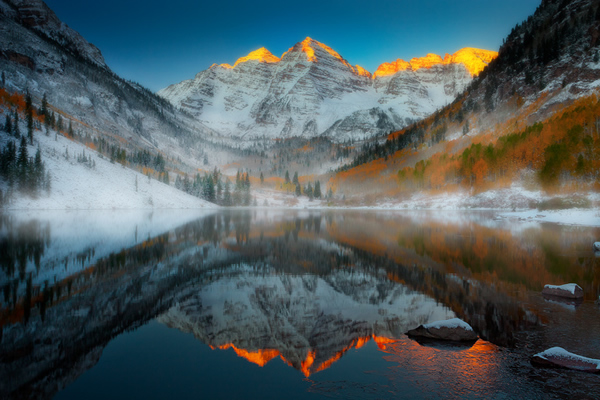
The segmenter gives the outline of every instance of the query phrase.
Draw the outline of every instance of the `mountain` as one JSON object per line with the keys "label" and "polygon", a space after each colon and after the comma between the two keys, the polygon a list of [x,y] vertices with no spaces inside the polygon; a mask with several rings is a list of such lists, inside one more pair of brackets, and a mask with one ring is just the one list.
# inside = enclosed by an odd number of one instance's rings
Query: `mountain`
{"label": "mountain", "polygon": [[237,60],[233,66],[228,64],[214,65],[193,78],[160,90],[158,94],[194,116],[198,121],[224,136],[248,139],[262,138],[312,137],[324,135],[337,142],[349,139],[362,139],[388,133],[429,115],[437,109],[453,101],[482,69],[496,56],[496,52],[467,48],[442,58],[432,54],[406,62],[401,60],[384,64],[373,74],[358,66],[352,66],[342,56],[326,45],[308,37],[278,58],[263,47]]}
{"label": "mountain", "polygon": [[[513,28],[500,49],[499,53],[456,100],[427,118],[390,135],[385,144],[368,146],[348,165],[342,168],[329,184],[347,193],[379,193],[385,191],[408,206],[429,207],[434,205],[458,207],[527,208],[543,204],[556,195],[562,196],[554,201],[566,206],[588,207],[597,204],[598,179],[600,175],[600,127],[598,98],[600,87],[600,2],[596,0],[544,0],[532,16]],[[378,179],[368,181],[375,174]]]}
{"label": "mountain", "polygon": [[159,153],[194,164],[203,159],[205,152],[205,140],[213,134],[210,130],[173,108],[171,104],[136,83],[128,81],[118,76],[107,66],[99,49],[58,19],[54,12],[41,0],[0,0],[0,69],[4,75],[4,85],[8,91],[30,92],[37,107],[44,95],[53,110],[72,123],[74,131],[91,141],[102,139],[110,144],[124,147],[128,153],[143,150]]}

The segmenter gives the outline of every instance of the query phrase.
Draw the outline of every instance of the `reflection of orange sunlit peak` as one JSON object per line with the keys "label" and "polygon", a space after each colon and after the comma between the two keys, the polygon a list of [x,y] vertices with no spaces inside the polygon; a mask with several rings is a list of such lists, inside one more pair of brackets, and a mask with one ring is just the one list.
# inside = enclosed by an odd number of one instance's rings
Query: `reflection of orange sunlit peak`
{"label": "reflection of orange sunlit peak", "polygon": [[307,378],[310,374],[310,368],[313,364],[315,359],[316,354],[314,350],[310,350],[306,358],[301,364],[301,371]]}
{"label": "reflection of orange sunlit peak", "polygon": [[395,339],[377,336],[373,335],[373,339],[377,345],[379,349],[384,350],[385,350],[387,346],[385,345],[389,344],[394,343],[398,340]]}
{"label": "reflection of orange sunlit peak", "polygon": [[227,344],[216,346],[210,346],[211,349],[218,349],[222,350],[233,349],[237,355],[253,363],[262,367],[275,358],[279,356],[284,363],[301,371],[306,378],[313,374],[327,369],[342,357],[348,350],[361,348],[372,339],[377,343],[379,349],[385,350],[387,344],[395,342],[397,340],[389,338],[372,335],[357,338],[348,345],[328,359],[316,364],[317,354],[315,349],[310,350],[303,361],[298,365],[287,360],[278,350],[272,349],[262,349],[251,351],[239,348],[232,344]]}
{"label": "reflection of orange sunlit peak", "polygon": [[[238,356],[244,358],[249,361],[262,367],[274,358],[280,355],[279,351],[272,349],[261,349],[254,351],[250,351],[238,348],[232,344],[226,344],[217,347],[222,350],[226,350],[232,348]],[[213,350],[214,348],[212,345],[211,347]]]}

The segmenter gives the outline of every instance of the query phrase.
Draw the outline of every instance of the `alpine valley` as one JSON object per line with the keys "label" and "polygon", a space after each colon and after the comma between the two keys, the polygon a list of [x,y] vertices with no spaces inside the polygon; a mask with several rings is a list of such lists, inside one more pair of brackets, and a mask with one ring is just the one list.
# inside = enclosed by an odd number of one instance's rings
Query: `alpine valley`
{"label": "alpine valley", "polygon": [[[2,72],[3,153],[6,157],[2,173],[3,204],[9,208],[118,208],[232,205],[327,206],[368,206],[408,208],[529,208],[555,201],[565,206],[591,207],[598,202],[600,120],[596,118],[598,84],[600,77],[598,3],[591,0],[543,1],[534,14],[513,29],[498,52],[466,47],[454,53],[386,62],[372,72],[350,63],[330,47],[307,36],[279,57],[262,47],[230,64],[214,64],[191,79],[170,85],[154,94],[139,84],[117,76],[106,63],[99,49],[58,19],[42,0],[0,0],[0,68]],[[37,177],[20,184],[16,152],[31,155],[39,151]],[[99,197],[96,190],[108,179],[120,182]],[[20,131],[29,138],[20,146]]]}

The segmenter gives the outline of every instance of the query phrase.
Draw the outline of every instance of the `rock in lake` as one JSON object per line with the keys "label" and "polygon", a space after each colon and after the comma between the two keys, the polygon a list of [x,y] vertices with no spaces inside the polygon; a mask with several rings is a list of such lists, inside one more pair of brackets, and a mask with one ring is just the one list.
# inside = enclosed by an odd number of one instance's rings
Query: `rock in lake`
{"label": "rock in lake", "polygon": [[532,364],[545,367],[560,367],[570,369],[596,373],[600,373],[600,360],[585,357],[572,353],[571,353],[560,347],[554,347],[534,355],[531,360]]}
{"label": "rock in lake", "polygon": [[545,285],[545,286],[542,292],[543,295],[547,295],[574,299],[578,299],[583,298],[583,289],[578,285],[574,283],[568,283],[570,284],[559,285],[561,286],[551,285]]}
{"label": "rock in lake", "polygon": [[600,251],[600,242],[595,242],[593,245],[594,250],[596,251]]}
{"label": "rock in lake", "polygon": [[469,324],[457,318],[442,321],[438,321],[420,326],[406,333],[408,336],[432,339],[456,341],[474,341],[478,339],[477,335]]}

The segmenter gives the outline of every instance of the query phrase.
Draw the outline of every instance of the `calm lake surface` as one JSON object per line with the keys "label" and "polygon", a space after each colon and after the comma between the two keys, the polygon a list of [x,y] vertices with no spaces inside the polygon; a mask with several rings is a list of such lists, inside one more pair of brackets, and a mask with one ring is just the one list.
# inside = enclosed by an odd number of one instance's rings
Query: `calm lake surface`
{"label": "calm lake surface", "polygon": [[[0,399],[71,399],[209,399],[424,398],[497,399],[600,398],[600,376],[568,370],[535,368],[529,361],[532,355],[555,345],[591,358],[600,358],[600,308],[594,303],[600,294],[600,257],[592,251],[592,243],[600,238],[600,229],[497,219],[492,212],[409,212],[274,210],[256,209],[215,211],[21,213],[0,216]],[[467,346],[416,342],[404,334],[421,324],[457,316],[472,325],[481,339]],[[543,284],[559,284],[575,282],[584,288],[585,300],[577,303],[542,297]]]}

